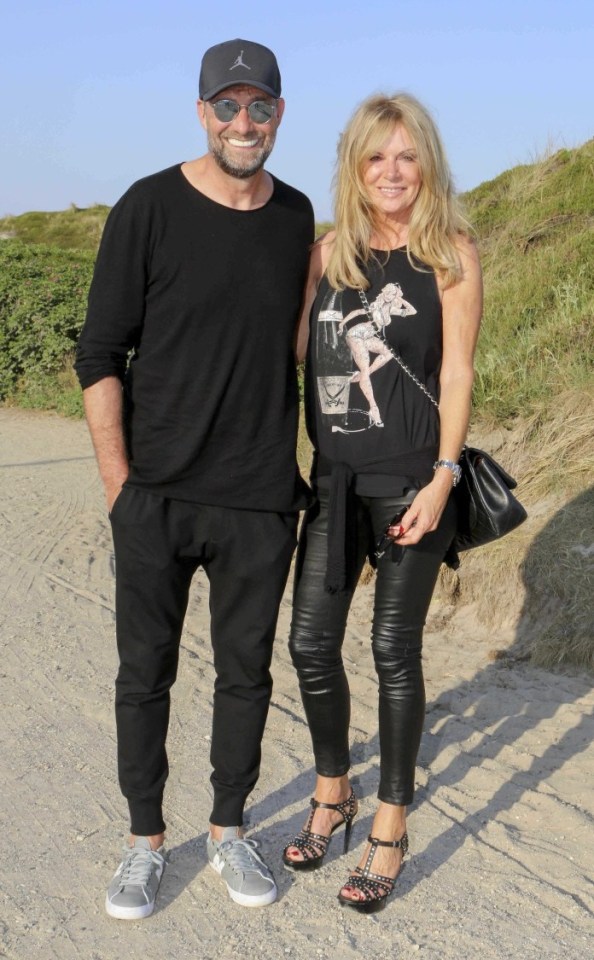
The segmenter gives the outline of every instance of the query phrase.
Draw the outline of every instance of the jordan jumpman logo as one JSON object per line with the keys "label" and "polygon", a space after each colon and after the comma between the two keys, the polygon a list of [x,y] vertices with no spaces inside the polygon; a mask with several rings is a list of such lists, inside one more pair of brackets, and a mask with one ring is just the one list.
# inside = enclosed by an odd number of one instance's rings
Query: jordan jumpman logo
{"label": "jordan jumpman logo", "polygon": [[232,66],[228,69],[232,70],[237,67],[241,66],[251,71],[251,68],[243,62],[243,50],[242,50]]}

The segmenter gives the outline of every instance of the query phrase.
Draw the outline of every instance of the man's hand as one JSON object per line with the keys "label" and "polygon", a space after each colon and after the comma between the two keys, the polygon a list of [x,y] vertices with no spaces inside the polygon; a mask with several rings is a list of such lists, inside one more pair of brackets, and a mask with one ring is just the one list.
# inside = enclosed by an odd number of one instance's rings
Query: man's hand
{"label": "man's hand", "polygon": [[122,479],[117,479],[106,481],[104,484],[104,488],[108,513],[111,513],[114,504],[122,489],[128,474],[126,473]]}
{"label": "man's hand", "polygon": [[129,470],[122,420],[122,385],[116,377],[109,377],[101,380],[85,390],[83,394],[87,421],[91,435],[104,488],[108,512],[110,512],[128,476]]}

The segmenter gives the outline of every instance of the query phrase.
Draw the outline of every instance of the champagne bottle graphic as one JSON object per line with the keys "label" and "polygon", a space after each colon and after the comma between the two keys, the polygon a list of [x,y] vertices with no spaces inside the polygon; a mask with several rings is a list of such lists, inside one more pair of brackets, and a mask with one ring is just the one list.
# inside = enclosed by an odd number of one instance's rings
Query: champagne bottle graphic
{"label": "champagne bottle graphic", "polygon": [[339,324],[343,320],[342,305],[342,291],[329,290],[322,303],[316,326],[316,343],[318,367],[317,387],[322,414],[345,416],[348,410],[350,383],[352,372],[352,358],[344,337],[339,330]]}

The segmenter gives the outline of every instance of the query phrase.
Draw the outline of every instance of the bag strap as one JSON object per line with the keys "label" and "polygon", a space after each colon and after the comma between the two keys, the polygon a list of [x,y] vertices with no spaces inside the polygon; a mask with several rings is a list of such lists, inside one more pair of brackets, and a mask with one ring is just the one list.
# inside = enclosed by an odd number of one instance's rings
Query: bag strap
{"label": "bag strap", "polygon": [[[382,338],[386,346],[390,351],[395,359],[402,369],[425,395],[436,408],[439,412],[439,405],[437,401],[427,388],[408,367],[396,351],[387,341],[382,326]],[[367,314],[372,323],[374,319],[369,302],[364,291],[358,290],[359,296]]]}

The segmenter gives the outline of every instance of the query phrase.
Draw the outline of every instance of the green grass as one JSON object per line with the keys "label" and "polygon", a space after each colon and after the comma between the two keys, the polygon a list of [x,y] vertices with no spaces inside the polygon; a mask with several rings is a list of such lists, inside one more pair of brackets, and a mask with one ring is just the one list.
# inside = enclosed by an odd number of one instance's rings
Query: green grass
{"label": "green grass", "polygon": [[[468,216],[475,226],[485,277],[485,310],[476,363],[473,432],[520,481],[519,493],[530,514],[527,523],[498,543],[464,555],[461,574],[451,588],[459,603],[475,603],[477,617],[489,625],[498,638],[504,618],[516,617],[517,627],[509,656],[528,654],[534,663],[549,667],[568,665],[594,669],[594,583],[592,532],[594,521],[594,432],[591,425],[594,396],[594,139],[575,150],[561,150],[532,164],[515,167],[465,195]],[[70,363],[83,318],[93,260],[108,209],[97,205],[86,210],[26,214],[0,220],[0,243],[0,401],[81,414],[81,397]],[[298,456],[305,476],[309,470],[310,446],[301,429]],[[318,236],[333,225],[317,224]]]}
{"label": "green grass", "polygon": [[[469,217],[475,225],[485,276],[485,306],[483,326],[478,346],[474,395],[475,416],[488,422],[511,423],[517,416],[529,416],[564,390],[586,390],[593,377],[594,355],[594,139],[575,150],[564,149],[533,164],[515,167],[464,195]],[[71,251],[74,258],[95,253],[109,208],[101,205],[79,210],[73,205],[69,210],[53,213],[33,212],[0,220],[0,233],[32,246],[29,260],[45,261],[45,275],[51,271],[52,257],[63,271],[64,260],[59,251]],[[56,326],[56,288],[38,272],[29,277],[8,265],[9,276],[0,289],[0,345],[14,339],[22,322],[44,339],[44,321]],[[31,366],[39,352],[26,343],[14,369],[14,353],[4,360],[4,385],[0,382],[0,396],[9,396]],[[3,267],[12,257],[23,261],[25,247],[14,247],[6,240],[0,242]],[[74,341],[84,313],[84,290],[80,289],[80,305],[68,336]],[[333,225],[328,222],[317,224],[318,236]],[[72,290],[64,292],[72,313]],[[85,275],[89,261],[83,257]],[[56,252],[43,252],[50,245]]]}
{"label": "green grass", "polygon": [[334,227],[332,222],[325,221],[316,223],[315,233],[316,239],[320,237],[326,233]]}
{"label": "green grass", "polygon": [[483,327],[477,350],[475,404],[478,416],[499,422],[530,413],[564,389],[586,389],[594,369],[594,140],[574,151],[563,150],[531,166],[516,167],[465,196],[470,221],[475,224],[485,277],[485,305]]}
{"label": "green grass", "polygon": [[0,235],[27,243],[44,244],[66,249],[75,250],[96,251],[109,210],[108,206],[98,204],[89,208],[80,209],[73,205],[66,211],[54,212],[30,212],[17,216],[0,218]]}

